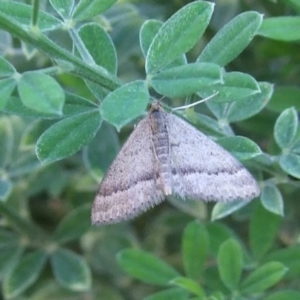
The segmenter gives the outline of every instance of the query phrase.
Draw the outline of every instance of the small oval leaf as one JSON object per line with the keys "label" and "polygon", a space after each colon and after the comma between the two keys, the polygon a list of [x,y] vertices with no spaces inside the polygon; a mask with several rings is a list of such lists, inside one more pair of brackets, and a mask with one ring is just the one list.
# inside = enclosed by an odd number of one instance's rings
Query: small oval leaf
{"label": "small oval leaf", "polygon": [[[210,101],[212,102],[230,102],[239,100],[261,92],[259,86],[257,82],[254,78],[247,74],[239,72],[231,72],[223,74],[224,83],[216,85],[204,87],[197,93],[200,97],[205,98],[210,96],[215,93],[219,93]],[[210,102],[206,103],[209,107]]]}
{"label": "small oval leaf", "polygon": [[194,64],[189,64],[171,68],[162,71],[150,79],[150,83],[157,92],[165,96],[170,97],[181,97],[189,95],[196,92],[201,91],[202,88],[220,83],[222,83],[222,76],[220,67],[214,64],[206,63],[192,63]]}
{"label": "small oval leaf", "polygon": [[226,137],[223,137],[218,139],[218,143],[224,148],[228,151],[239,160],[245,160],[250,159],[257,156],[261,154],[262,152],[258,145],[251,140],[245,137],[239,136],[230,136]]}
{"label": "small oval leaf", "polygon": [[105,11],[117,1],[118,0],[92,0],[94,1],[86,0],[81,0],[75,8],[72,16],[74,20],[78,21],[82,21],[88,19],[90,19],[96,16]]}
{"label": "small oval leaf", "polygon": [[82,205],[69,213],[60,223],[54,233],[54,238],[58,243],[62,244],[81,237],[90,227],[91,223],[90,218],[90,205]]}
{"label": "small oval leaf", "polygon": [[98,110],[91,111],[69,117],[58,122],[53,125],[42,134],[38,140],[36,146],[36,152],[37,156],[42,163],[50,163],[64,158],[74,154],[91,141],[96,134],[101,124],[101,118]]}
{"label": "small oval leaf", "polygon": [[258,34],[262,36],[281,41],[296,41],[300,40],[300,30],[299,32],[300,24],[300,16],[282,16],[280,17],[274,17],[268,18],[264,20]]}
{"label": "small oval leaf", "polygon": [[241,277],[243,265],[243,254],[242,249],[240,245],[236,240],[231,238],[222,243],[219,250],[218,257],[218,268],[221,280],[229,290],[234,291],[238,286]]}
{"label": "small oval leaf", "polygon": [[0,77],[8,77],[13,76],[16,72],[16,70],[12,64],[4,58],[2,57],[0,57]]}
{"label": "small oval leaf", "polygon": [[91,274],[90,269],[88,265],[84,259],[80,256],[69,250],[63,249],[57,249],[51,256],[51,264],[54,275],[58,283],[60,283],[62,286],[74,291],[86,291],[90,289],[91,285]]}
{"label": "small oval leaf", "polygon": [[[112,41],[110,37],[104,29],[96,23],[89,23],[80,27],[78,32],[86,48],[96,64],[102,66],[111,73],[115,75],[117,70],[117,59],[116,50]],[[98,46],[101,45],[101,47]]]}
{"label": "small oval leaf", "polygon": [[143,251],[139,250],[128,249],[120,252],[117,257],[117,260],[120,266],[129,274],[133,277],[147,283],[164,286],[169,284],[170,281],[179,276],[178,272],[170,266],[153,255]]}
{"label": "small oval leaf", "polygon": [[295,139],[297,132],[299,123],[298,120],[298,116],[297,112],[294,107],[290,107],[292,108],[285,109],[280,115],[277,119],[275,124],[274,131],[274,137],[276,141],[276,142],[281,149],[284,149],[289,148]]}
{"label": "small oval leaf", "polygon": [[187,5],[174,14],[171,18],[167,20],[159,30],[152,42],[148,51],[146,61],[146,70],[147,74],[154,74],[162,69],[181,55],[190,50],[201,37],[209,22],[213,11],[214,4],[212,3],[200,1],[196,1]]}
{"label": "small oval leaf", "polygon": [[278,215],[283,216],[284,212],[283,211],[284,202],[283,204],[283,198],[280,191],[279,190],[275,185],[264,185],[261,191],[261,201],[264,207],[269,211]]}
{"label": "small oval leaf", "polygon": [[35,252],[25,255],[18,263],[13,270],[5,279],[3,289],[4,289],[4,293],[7,298],[12,298],[18,296],[37,280],[46,262],[47,254],[43,251],[40,250]]}
{"label": "small oval leaf", "polygon": [[290,175],[299,179],[300,179],[300,155],[294,154],[290,153],[292,154],[284,154],[280,156],[279,161],[280,167],[286,172]]}
{"label": "small oval leaf", "polygon": [[144,81],[137,81],[124,85],[110,93],[103,101],[100,108],[100,112],[103,118],[107,121],[115,126],[119,130],[123,126],[137,117],[141,115],[141,113],[145,111],[149,100],[149,95]]}
{"label": "small oval leaf", "polygon": [[18,85],[18,89],[21,100],[25,106],[29,108],[38,112],[55,114],[59,116],[62,115],[62,109],[64,104],[65,98],[64,91],[56,81],[51,77],[47,75],[40,72],[27,72],[22,75]]}
{"label": "small oval leaf", "polygon": [[251,273],[242,283],[241,288],[242,292],[248,294],[252,294],[260,293],[273,286],[284,276],[288,269],[281,263],[277,262],[269,262],[258,268]]}
{"label": "small oval leaf", "polygon": [[215,205],[213,209],[211,218],[213,222],[214,221],[223,218],[231,214],[248,204],[249,204],[249,201],[232,201],[234,202],[222,203],[220,202],[216,204]]}
{"label": "small oval leaf", "polygon": [[199,280],[203,270],[205,261],[206,261],[208,252],[209,244],[209,239],[206,231],[203,225],[199,222],[192,222],[187,225],[184,231],[182,242],[182,252],[184,268],[187,275],[191,278],[195,280]]}
{"label": "small oval leaf", "polygon": [[206,62],[212,62],[217,64],[220,66],[224,66],[227,64],[240,54],[247,46],[251,41],[257,32],[262,22],[263,15],[256,12],[250,12],[252,11],[240,14],[233,19],[221,29],[207,45],[202,52],[197,61]]}
{"label": "small oval leaf", "polygon": [[146,20],[141,27],[140,32],[139,38],[140,42],[140,46],[144,56],[145,58],[147,55],[148,50],[153,40],[153,39],[158,32],[160,28],[161,28],[163,24],[161,21],[155,20]]}
{"label": "small oval leaf", "polygon": [[199,284],[195,281],[189,278],[183,277],[178,277],[176,278],[169,283],[179,286],[193,294],[198,295],[196,296],[204,297],[205,295],[204,291],[203,290]]}
{"label": "small oval leaf", "polygon": [[[250,244],[252,252],[254,256],[257,260],[261,259],[267,252],[273,244],[274,239],[278,232],[278,228],[280,224],[281,218],[277,215],[270,212],[263,207],[260,202],[256,202],[255,206],[250,222],[250,228],[249,232],[250,238]],[[262,224],[264,224],[264,230],[262,230]]]}
{"label": "small oval leaf", "polygon": [[228,107],[225,118],[227,119],[229,123],[242,121],[251,117],[257,114],[267,105],[273,94],[273,85],[267,82],[258,82],[261,92],[233,102],[227,103]]}

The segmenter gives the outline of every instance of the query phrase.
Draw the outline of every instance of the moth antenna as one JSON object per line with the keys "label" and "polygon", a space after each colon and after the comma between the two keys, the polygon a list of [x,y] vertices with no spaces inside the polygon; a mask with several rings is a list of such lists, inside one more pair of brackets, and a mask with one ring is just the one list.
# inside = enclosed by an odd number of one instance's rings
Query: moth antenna
{"label": "moth antenna", "polygon": [[178,107],[172,109],[171,112],[183,109],[185,109],[195,106],[199,104],[207,101],[216,96],[219,92],[217,92],[213,94],[208,97],[195,102],[190,104]]}

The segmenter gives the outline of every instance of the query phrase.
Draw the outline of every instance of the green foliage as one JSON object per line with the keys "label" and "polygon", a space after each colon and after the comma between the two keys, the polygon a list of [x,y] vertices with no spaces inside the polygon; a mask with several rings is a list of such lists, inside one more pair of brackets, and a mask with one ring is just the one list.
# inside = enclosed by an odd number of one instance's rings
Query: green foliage
{"label": "green foliage", "polygon": [[[146,87],[145,83],[141,81],[136,81],[129,84],[124,85],[109,94],[103,101],[100,107],[100,112],[104,119],[115,126],[118,130],[141,114],[145,109],[147,105],[149,97]],[[136,96],[132,100],[132,95]],[[116,112],[115,107],[119,108]],[[130,106],[127,105],[130,101]]]}
{"label": "green foliage", "polygon": [[[299,127],[299,55],[294,43],[299,41],[300,7],[298,0],[264,1],[134,1],[130,4],[125,1],[107,0],[52,0],[40,1],[0,1],[0,215],[0,261],[1,299],[60,299],[165,300],[243,300],[247,299],[292,300],[300,298],[299,227],[300,132]],[[153,98],[163,98],[166,110],[212,95],[212,99],[182,112],[181,116],[212,138],[234,155],[254,174],[261,187],[261,196],[250,203],[241,201],[213,204],[169,199],[174,208],[166,204],[146,213],[135,221],[101,228],[91,228],[90,211],[98,184],[135,124]]]}
{"label": "green foliage", "polygon": [[210,85],[214,85],[223,81],[222,77],[221,68],[215,64],[207,63],[194,63],[192,64],[188,64],[175,67],[162,71],[151,78],[150,82],[154,89],[158,92],[169,97],[181,97],[189,95],[198,91]]}
{"label": "green foliage", "polygon": [[[58,83],[51,77],[45,74],[37,72],[25,72],[19,80],[18,87],[18,92],[21,100],[25,106],[34,110],[38,112],[55,114],[59,117],[61,115],[64,102],[64,92]],[[35,101],[38,97],[41,101]]]}
{"label": "green foliage", "polygon": [[[207,278],[207,272],[214,272],[215,276],[219,276],[219,283],[215,277],[214,289],[220,290],[218,299],[247,299],[248,295],[259,294],[263,295],[269,289],[277,284],[284,276],[288,269],[284,264],[276,261],[271,261],[257,265],[254,264],[256,258],[252,257],[252,267],[249,268],[250,261],[246,264],[244,257],[246,253],[236,239],[232,238],[227,239],[220,244],[216,259],[217,263],[210,267],[204,268],[204,262],[208,263],[210,250],[206,252],[198,248],[201,241],[201,235],[205,235],[204,242],[209,243],[209,236],[206,231],[205,227],[192,221],[192,223],[188,224],[184,231],[182,250],[186,273],[186,277],[177,273],[169,266],[151,255],[145,253],[141,250],[134,250],[130,249],[122,251],[118,257],[118,262],[123,269],[134,277],[144,282],[159,285],[177,285],[188,292],[196,298],[179,298],[180,299],[215,299],[213,293],[204,291],[210,289],[211,282]],[[150,297],[150,299],[157,299],[167,299],[167,294],[171,291],[166,289],[166,296],[162,297],[160,292]],[[188,277],[197,277],[199,280],[194,280]],[[195,262],[195,269],[190,263]],[[199,261],[202,266],[198,267]],[[204,250],[206,246],[204,243]]]}
{"label": "green foliage", "polygon": [[146,61],[146,70],[147,74],[154,74],[158,72],[178,57],[192,48],[202,35],[208,24],[213,11],[213,4],[208,2],[196,1],[185,6],[165,22],[154,37],[147,52]]}
{"label": "green foliage", "polygon": [[129,249],[123,251],[119,253],[117,258],[119,263],[122,268],[132,276],[145,282],[153,284],[162,285],[168,285],[169,281],[179,275],[177,271],[160,260],[156,257],[148,253],[144,252],[140,250]]}
{"label": "green foliage", "polygon": [[62,286],[74,291],[83,291],[91,289],[91,273],[89,267],[82,257],[68,250],[64,249],[56,249],[51,255],[51,265],[53,270],[53,274],[58,283],[60,283]]}

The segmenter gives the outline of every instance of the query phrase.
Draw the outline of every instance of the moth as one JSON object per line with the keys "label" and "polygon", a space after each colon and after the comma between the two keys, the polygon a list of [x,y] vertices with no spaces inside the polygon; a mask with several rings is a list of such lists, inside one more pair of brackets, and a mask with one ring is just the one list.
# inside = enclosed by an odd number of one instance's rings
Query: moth
{"label": "moth", "polygon": [[130,219],[136,216],[164,200],[166,196],[173,195],[182,199],[224,202],[239,200],[247,201],[260,195],[260,190],[256,181],[244,166],[228,152],[194,127],[174,114],[165,112],[158,102],[153,102],[147,116],[139,122],[113,162],[102,181],[94,201],[91,218],[93,224],[108,224]]}

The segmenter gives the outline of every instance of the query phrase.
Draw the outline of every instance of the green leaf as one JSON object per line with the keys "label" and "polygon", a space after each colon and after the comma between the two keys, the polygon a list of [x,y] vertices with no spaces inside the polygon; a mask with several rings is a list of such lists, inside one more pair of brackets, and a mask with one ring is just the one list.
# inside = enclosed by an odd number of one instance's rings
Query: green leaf
{"label": "green leaf", "polygon": [[275,124],[274,131],[274,137],[278,145],[281,149],[285,149],[289,147],[293,142],[295,139],[299,125],[297,112],[294,107],[292,107],[283,111],[277,119]]}
{"label": "green leaf", "polygon": [[[218,292],[219,291],[224,291],[217,295],[220,297],[222,294],[225,298],[225,293],[228,294],[228,291],[222,282],[219,276],[219,274],[216,266],[209,266],[205,271],[205,285],[206,285],[208,290],[210,291],[214,291]],[[210,295],[211,296],[213,300],[215,300],[215,298],[214,297]],[[223,300],[224,300],[222,297],[220,298]]]}
{"label": "green leaf", "polygon": [[1,279],[12,271],[16,264],[20,262],[20,258],[23,252],[23,248],[17,243],[19,242],[14,242],[6,245],[1,245],[0,250],[0,277]]}
{"label": "green leaf", "polygon": [[[146,57],[150,46],[155,36],[158,32],[161,27],[162,27],[163,23],[159,21],[155,20],[146,20],[143,24],[140,31],[140,46],[143,53],[144,57]],[[177,58],[166,66],[167,69],[170,68],[183,65],[187,63],[186,57],[184,53]]]}
{"label": "green leaf", "polygon": [[7,104],[8,100],[11,95],[17,84],[16,80],[13,78],[8,78],[4,79],[1,79],[0,82],[0,112]]}
{"label": "green leaf", "polygon": [[144,81],[134,81],[119,88],[110,93],[104,100],[100,108],[100,112],[103,118],[104,119],[115,126],[119,130],[126,124],[133,120],[137,117],[141,115],[145,110],[149,100],[149,95]]}
{"label": "green leaf", "polygon": [[262,22],[263,15],[256,12],[246,12],[237,16],[233,19],[221,29],[207,45],[202,52],[197,61],[206,62],[212,62],[217,64],[220,66],[224,66],[230,62],[240,54],[247,46],[251,41],[257,32]]}
{"label": "green leaf", "polygon": [[90,111],[98,107],[95,103],[92,102],[87,99],[74,94],[68,93],[67,91],[66,96],[65,104],[63,108],[63,115],[66,116],[70,116]]}
{"label": "green leaf", "polygon": [[216,105],[220,105],[224,106],[224,118],[230,123],[235,122],[242,121],[251,117],[255,115],[261,111],[267,104],[272,97],[273,89],[273,85],[269,83],[265,82],[258,82],[261,92],[233,102],[225,103],[213,103]]}
{"label": "green leaf", "polygon": [[222,223],[215,221],[217,222],[211,222],[207,224],[206,223],[206,227],[210,241],[210,252],[215,256],[217,256],[221,244],[226,240],[232,237],[234,237],[234,233],[226,226]]}
{"label": "green leaf", "polygon": [[280,167],[286,172],[290,175],[292,175],[292,176],[300,179],[300,156],[295,154],[291,154],[293,153],[289,154],[284,154],[280,156],[279,161]]}
{"label": "green leaf", "polygon": [[73,19],[77,21],[82,21],[88,19],[90,19],[100,14],[105,11],[117,1],[115,0],[92,0],[94,1],[86,0],[81,0],[78,4],[74,10],[73,15]]}
{"label": "green leaf", "polygon": [[90,80],[85,79],[84,81],[86,84],[88,88],[98,101],[99,102],[101,102],[110,92],[111,91],[107,89],[99,84],[94,82]]}
{"label": "green leaf", "polygon": [[260,88],[258,84],[253,77],[247,74],[238,72],[231,72],[223,74],[224,83],[221,85],[215,85],[211,86],[203,87],[200,92],[197,92],[198,95],[203,98],[206,98],[210,96],[215,93],[219,93],[214,96],[212,100],[207,103],[208,107],[211,102],[230,102],[245,98],[255,94],[260,93]]}
{"label": "green leaf", "polygon": [[39,118],[52,119],[57,119],[58,115],[55,113],[50,112],[46,112],[42,113],[43,112],[38,112],[25,106],[24,105],[20,100],[20,99],[21,98],[12,96],[13,97],[10,97],[6,105],[3,110],[5,113],[27,117]]}
{"label": "green leaf", "polygon": [[41,50],[49,55],[58,62],[64,61],[63,68],[65,68],[67,64],[68,66],[67,70],[71,69],[76,74],[87,79],[91,79],[107,88],[107,89],[112,90],[120,86],[120,80],[114,76],[109,73],[107,73],[105,69],[100,66],[94,66],[86,64],[80,59],[67,50],[51,40],[45,35],[38,31],[34,28],[30,28],[30,31],[26,31],[24,27],[19,24],[11,19],[0,9],[0,27],[5,30],[10,31],[15,37],[20,39],[30,45]]}
{"label": "green leaf", "polygon": [[295,290],[281,290],[283,291],[279,291],[272,293],[272,294],[265,297],[264,296],[264,300],[299,300],[300,298],[300,292]]}
{"label": "green leaf", "polygon": [[274,251],[265,257],[265,261],[268,262],[273,261],[277,261],[285,265],[288,269],[288,271],[285,277],[287,279],[299,278],[300,272],[300,262],[299,258],[300,252],[300,246],[298,245],[292,245],[287,248],[281,249]]}
{"label": "green leaf", "polygon": [[[258,259],[262,258],[272,246],[280,224],[281,219],[279,216],[272,213],[268,211],[262,206],[260,202],[257,202],[250,221],[250,227],[249,231],[250,239],[250,244],[252,252],[255,258]],[[263,231],[262,228],[262,223],[263,225]]]}
{"label": "green leaf", "polygon": [[51,264],[54,276],[58,283],[64,287],[74,291],[88,291],[91,287],[91,273],[88,265],[84,259],[80,256],[69,250],[63,249],[57,249],[51,256]]}
{"label": "green leaf", "polygon": [[143,299],[146,300],[170,300],[168,299],[177,300],[188,300],[188,292],[187,292],[181,288],[172,288],[170,289],[169,289],[156,293],[145,298]]}
{"label": "green leaf", "polygon": [[[89,23],[80,27],[79,34],[86,48],[96,64],[102,66],[112,74],[116,75],[117,69],[117,59],[116,50],[112,41],[110,37],[104,29],[96,23]],[[98,46],[101,45],[101,47]]]}
{"label": "green leaf", "polygon": [[72,116],[56,123],[53,125],[42,134],[38,140],[36,146],[36,152],[37,156],[42,163],[48,163],[56,161],[72,155],[79,151],[84,146],[88,144],[92,140],[100,126],[101,122],[101,118],[99,112],[96,110]]}
{"label": "green leaf", "polygon": [[65,99],[64,91],[56,81],[51,77],[47,75],[40,72],[33,71],[24,73],[20,79],[18,86],[19,95],[23,104],[29,108],[38,112],[55,114],[59,116],[62,114],[62,110]]}
{"label": "green leaf", "polygon": [[172,280],[177,277],[180,276],[178,272],[170,266],[153,255],[143,251],[139,250],[128,249],[122,251],[117,255],[117,259],[118,263],[122,268],[125,271],[133,277],[147,283],[157,285],[165,286],[169,285],[170,280]]}
{"label": "green leaf", "polygon": [[178,277],[176,278],[170,282],[170,283],[178,286],[198,296],[205,296],[205,294],[203,290],[197,282],[189,278],[183,277]]}
{"label": "green leaf", "polygon": [[218,255],[218,268],[221,280],[224,284],[229,290],[234,291],[238,287],[241,277],[243,265],[243,254],[242,249],[240,245],[236,240],[231,238],[222,243]]}
{"label": "green leaf", "polygon": [[8,274],[4,281],[3,288],[5,296],[9,299],[18,296],[34,283],[35,283],[40,275],[45,264],[47,255],[44,251],[40,250],[33,252],[26,255],[20,260],[13,270],[13,271]]}
{"label": "green leaf", "polygon": [[165,96],[170,97],[181,97],[186,96],[201,90],[204,87],[216,84],[222,82],[222,77],[221,70],[218,65],[207,63],[194,63],[171,68],[162,71],[156,75],[150,78],[150,82],[154,89],[159,93]]}
{"label": "green leaf", "polygon": [[155,36],[158,32],[160,28],[161,28],[163,24],[161,21],[155,20],[146,20],[143,24],[140,30],[139,41],[140,39],[140,46],[144,56],[145,58],[147,55],[148,50]]}
{"label": "green leaf", "polygon": [[223,137],[218,139],[218,143],[224,148],[228,151],[239,160],[247,160],[257,156],[261,154],[262,153],[258,145],[251,140],[245,137],[239,136],[229,136],[227,137]]}
{"label": "green leaf", "polygon": [[0,57],[0,77],[7,77],[14,76],[17,71],[16,70],[12,64],[3,57]]}
{"label": "green leaf", "polygon": [[83,236],[84,233],[88,231],[91,226],[90,215],[90,205],[83,205],[71,211],[59,224],[53,235],[54,238],[57,243],[62,244],[74,240],[78,239]]}
{"label": "green leaf", "polygon": [[13,128],[9,118],[5,116],[1,116],[0,119],[0,146],[1,144],[0,151],[0,168],[6,168],[10,163],[12,153],[14,145],[14,137]]}
{"label": "green leaf", "polygon": [[[110,37],[104,29],[96,23],[89,23],[82,26],[79,30],[79,35],[84,45],[85,51],[88,51],[88,57],[91,57],[94,63],[98,65],[103,67],[112,74],[116,76],[117,68],[117,59],[116,50],[112,41]],[[95,81],[85,79],[85,82],[90,90],[97,99],[102,99],[108,94],[109,90],[108,90],[99,84],[94,82]],[[84,60],[84,52],[82,57]],[[88,60],[87,63],[91,63]],[[101,45],[101,47],[98,46]]]}
{"label": "green leaf", "polygon": [[273,17],[264,19],[261,27],[258,33],[260,35],[269,38],[281,41],[296,41],[300,39],[300,34],[299,30],[300,24],[300,17],[296,16],[281,16],[279,17]]}
{"label": "green leaf", "polygon": [[191,278],[195,280],[199,280],[204,268],[204,264],[207,258],[209,243],[209,239],[206,231],[203,225],[196,221],[188,224],[184,231],[182,243],[182,252],[184,268],[187,275]]}
{"label": "green leaf", "polygon": [[86,168],[101,178],[103,174],[103,172],[107,171],[109,167],[118,153],[120,149],[120,144],[118,135],[115,128],[109,124],[105,122],[103,122],[95,137],[88,146],[84,148],[83,155],[84,161]]}
{"label": "green leaf", "polygon": [[217,120],[209,116],[203,114],[197,113],[196,114],[194,110],[186,110],[185,113],[186,119],[188,119],[190,123],[192,123],[195,127],[203,129],[203,133],[204,132],[209,135],[220,137],[224,136],[224,132],[223,129],[220,124]]}
{"label": "green leaf", "polygon": [[[32,9],[33,9],[31,5],[15,2],[17,1],[0,1],[0,11],[8,17],[13,20],[20,23],[21,25],[27,29],[31,26]],[[63,23],[58,19],[47,13],[41,10],[39,10],[38,28],[42,31],[54,30],[62,27]]]}
{"label": "green leaf", "polygon": [[65,20],[69,18],[74,7],[74,0],[50,0],[49,2],[59,15]]}
{"label": "green leaf", "polygon": [[274,185],[273,185],[267,184],[269,185],[264,185],[261,191],[261,201],[263,206],[269,211],[278,215],[282,216],[284,215],[283,206],[284,206],[283,199],[281,193],[278,188]]}
{"label": "green leaf", "polygon": [[243,282],[241,286],[241,291],[244,293],[254,295],[252,294],[260,293],[273,286],[280,281],[287,271],[287,268],[282,264],[278,262],[269,262],[258,268],[251,273]]}
{"label": "green leaf", "polygon": [[237,200],[239,201],[235,201],[226,203],[218,202],[218,203],[214,205],[214,207],[212,211],[212,215],[211,217],[212,221],[214,221],[225,217],[231,214],[248,204],[249,204],[249,201],[243,201]]}
{"label": "green leaf", "polygon": [[200,38],[205,30],[210,20],[213,10],[214,4],[200,1],[196,1],[187,5],[178,11],[169,19],[162,26],[153,40],[148,51],[146,61],[146,74],[153,74],[158,72],[181,55],[190,50]]}

